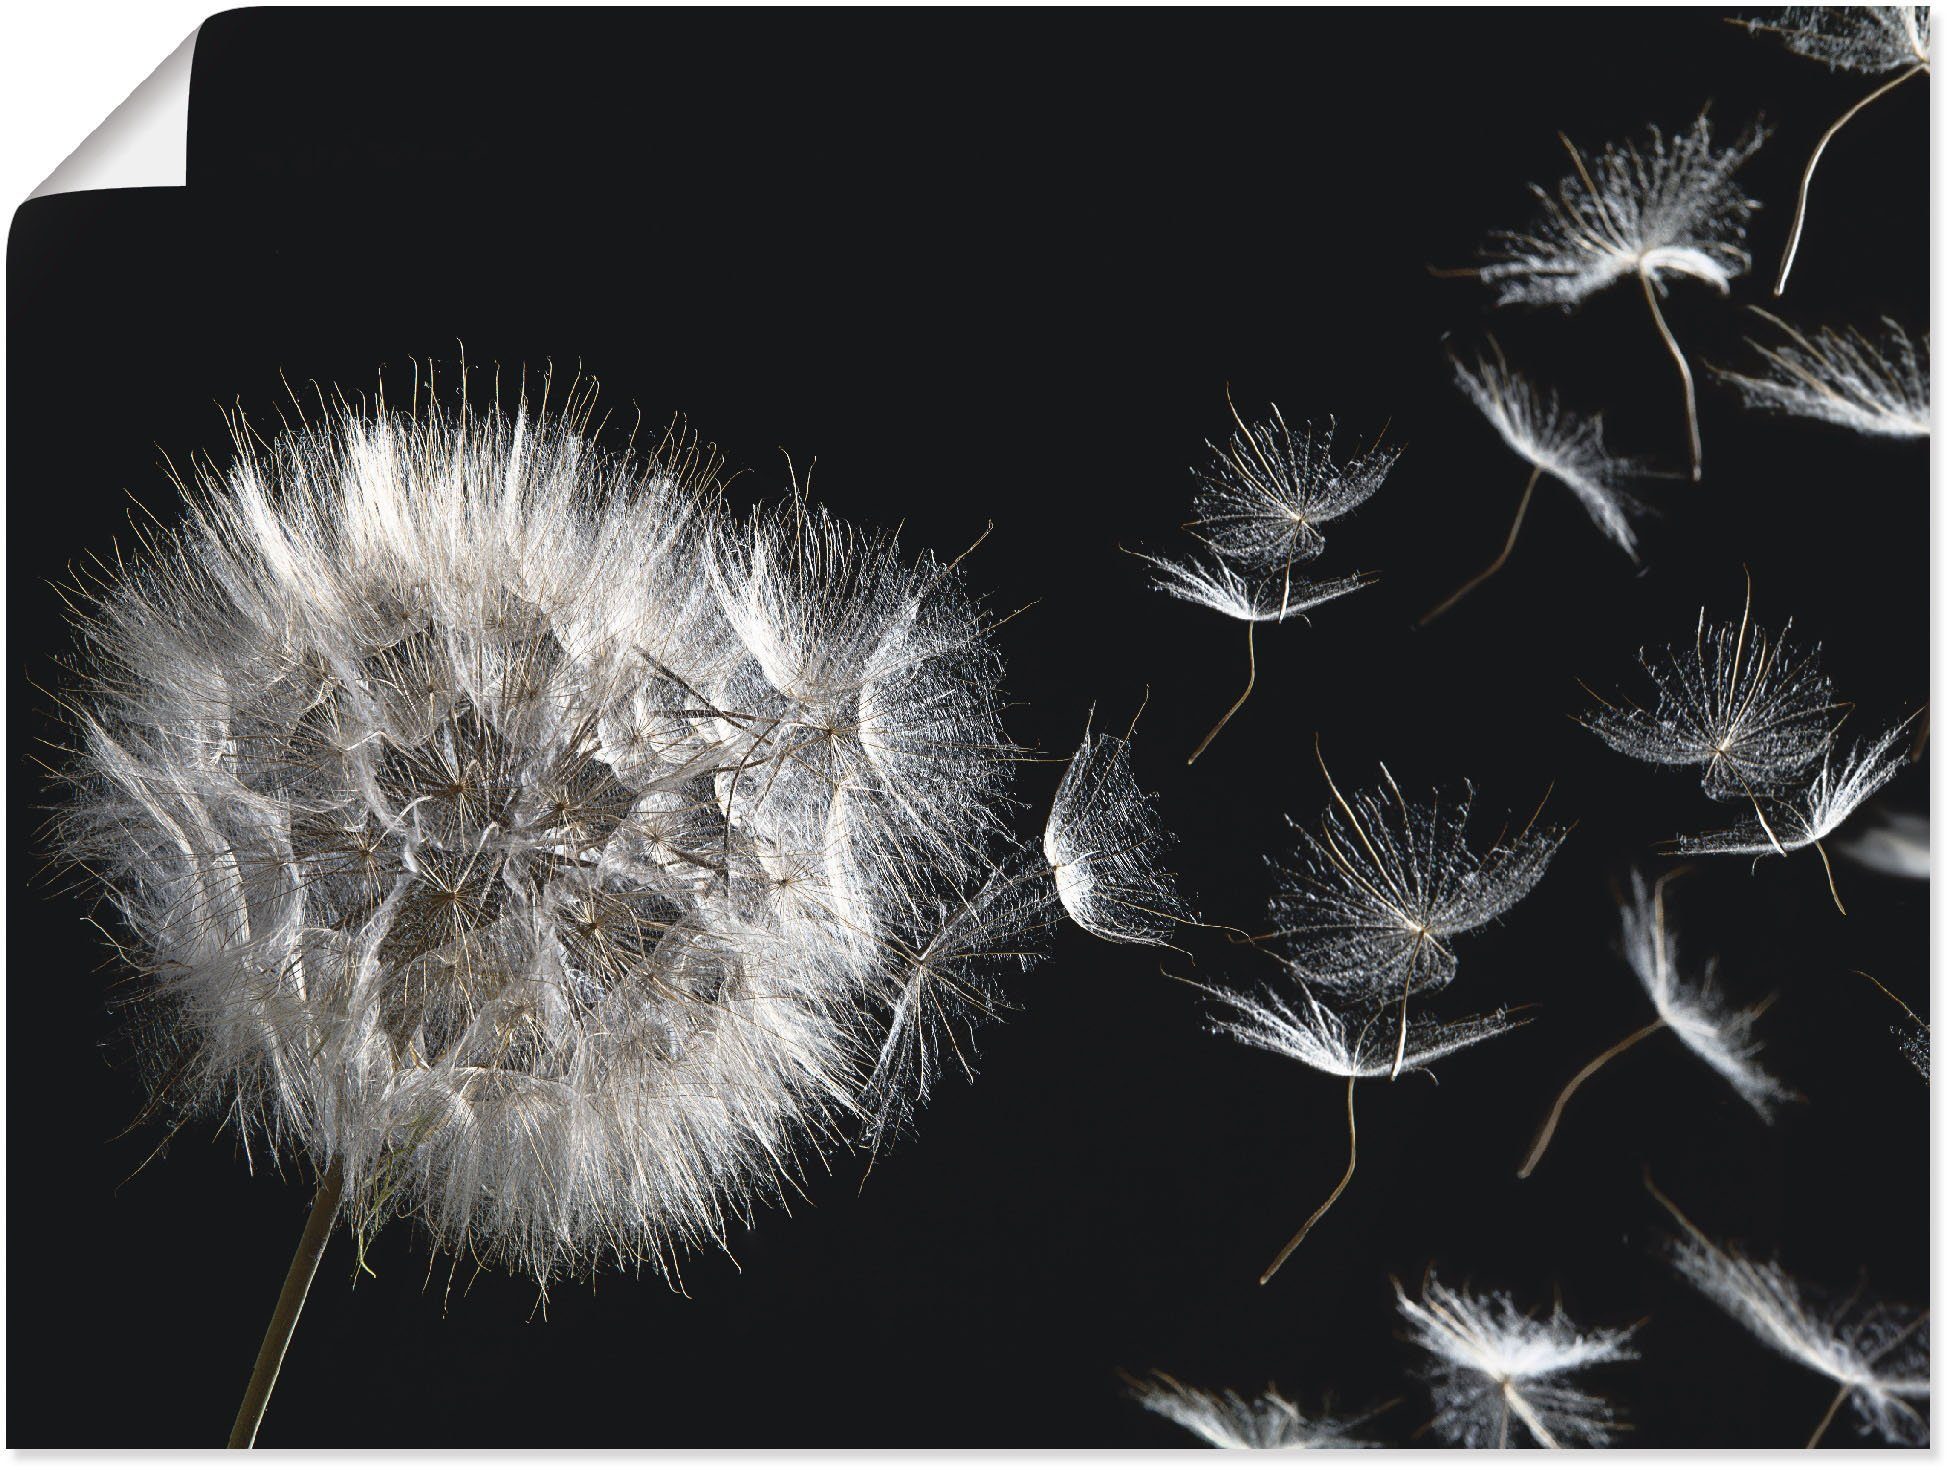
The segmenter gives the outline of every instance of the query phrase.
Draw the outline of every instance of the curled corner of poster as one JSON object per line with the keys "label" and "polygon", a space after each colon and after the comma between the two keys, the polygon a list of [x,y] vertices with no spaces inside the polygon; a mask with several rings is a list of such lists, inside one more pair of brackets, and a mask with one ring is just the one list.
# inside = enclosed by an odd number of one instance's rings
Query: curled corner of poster
{"label": "curled corner of poster", "polygon": [[30,197],[91,190],[151,187],[181,187],[186,184],[189,98],[192,64],[198,31],[194,31],[35,189]]}

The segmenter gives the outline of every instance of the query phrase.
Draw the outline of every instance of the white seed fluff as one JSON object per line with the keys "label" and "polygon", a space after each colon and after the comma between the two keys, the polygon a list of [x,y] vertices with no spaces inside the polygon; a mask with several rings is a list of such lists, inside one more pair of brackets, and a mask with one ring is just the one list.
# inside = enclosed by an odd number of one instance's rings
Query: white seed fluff
{"label": "white seed fluff", "polygon": [[1721,152],[1713,148],[1708,116],[1701,116],[1689,131],[1667,136],[1652,126],[1644,142],[1607,146],[1588,163],[1568,144],[1575,168],[1550,191],[1531,186],[1542,212],[1527,232],[1501,231],[1490,237],[1479,275],[1497,290],[1496,304],[1544,304],[1571,308],[1614,283],[1637,275],[1659,291],[1669,277],[1697,278],[1723,294],[1751,262],[1741,243],[1755,204],[1734,182],[1734,173],[1761,146],[1764,130],[1755,127]]}
{"label": "white seed fluff", "polygon": [[1623,954],[1663,1022],[1690,1051],[1723,1076],[1763,1119],[1771,1121],[1775,1104],[1796,1095],[1755,1063],[1761,1045],[1751,1033],[1763,1006],[1734,1010],[1725,1001],[1715,984],[1715,960],[1708,962],[1697,979],[1686,979],[1679,968],[1676,936],[1664,921],[1659,901],[1638,871],[1632,873],[1632,900],[1621,907]]}
{"label": "white seed fluff", "polygon": [[1562,408],[1553,390],[1543,391],[1496,359],[1479,358],[1471,368],[1457,357],[1452,358],[1456,382],[1517,456],[1569,489],[1601,531],[1635,560],[1638,544],[1631,520],[1645,508],[1622,487],[1649,472],[1641,462],[1611,454],[1604,445],[1601,414],[1581,415]]}
{"label": "white seed fluff", "polygon": [[1166,839],[1153,811],[1151,800],[1134,779],[1128,738],[1086,732],[1058,787],[1043,834],[1043,849],[1061,904],[1075,924],[1112,942],[1166,945],[1179,924],[1191,918],[1169,875],[1160,868],[1157,856]]}
{"label": "white seed fluff", "polygon": [[1308,1417],[1273,1388],[1252,1399],[1228,1389],[1215,1392],[1187,1385],[1159,1371],[1147,1379],[1134,1381],[1131,1393],[1144,1408],[1174,1422],[1212,1446],[1225,1449],[1359,1449],[1380,1447],[1374,1442],[1358,1438],[1352,1433],[1371,1415],[1346,1418],[1324,1416]]}
{"label": "white seed fluff", "polygon": [[1429,1272],[1418,1302],[1395,1283],[1398,1304],[1413,1340],[1433,1357],[1427,1373],[1435,1408],[1432,1429],[1450,1443],[1471,1448],[1506,1448],[1527,1438],[1545,1448],[1607,1445],[1619,1426],[1612,1406],[1603,1398],[1567,1381],[1584,1370],[1638,1356],[1627,1344],[1635,1329],[1583,1331],[1558,1308],[1547,1319],[1525,1315],[1503,1294],[1478,1295],[1444,1287]]}
{"label": "white seed fluff", "polygon": [[1760,857],[1779,852],[1788,853],[1821,843],[1841,826],[1854,811],[1895,777],[1906,763],[1905,741],[1910,718],[1869,743],[1862,741],[1837,761],[1829,752],[1815,775],[1801,788],[1758,798],[1754,815],[1728,829],[1676,839],[1675,850],[1686,855],[1725,854]]}
{"label": "white seed fluff", "polygon": [[[1007,847],[997,815],[1012,756],[998,726],[998,662],[985,617],[950,568],[849,527],[799,498],[739,520],[723,510],[707,463],[677,439],[632,459],[593,446],[583,397],[556,419],[518,410],[337,408],[266,445],[242,432],[229,470],[199,469],[181,528],[147,533],[142,556],[103,567],[84,597],[71,710],[78,736],[58,842],[113,900],[147,978],[137,999],[152,1087],[170,1110],[221,1113],[251,1147],[340,1167],[353,1216],[416,1215],[438,1245],[548,1277],[607,1259],[674,1271],[680,1249],[714,1239],[852,1126],[887,1029],[909,1024],[915,974]],[[1013,951],[1026,898],[983,914],[989,948]]]}
{"label": "white seed fluff", "polygon": [[[1364,1007],[1338,1010],[1324,1006],[1301,984],[1296,1003],[1272,989],[1255,995],[1220,989],[1210,993],[1232,1013],[1211,1018],[1211,1031],[1292,1059],[1321,1072],[1345,1078],[1392,1077],[1398,1048],[1390,1011]],[[1504,1009],[1452,1022],[1441,1022],[1421,1014],[1406,1027],[1404,1050],[1397,1069],[1400,1074],[1422,1069],[1468,1046],[1496,1037],[1526,1022]]]}
{"label": "white seed fluff", "polygon": [[1737,389],[1747,407],[1826,422],[1876,437],[1921,438],[1930,437],[1929,339],[1923,334],[1917,347],[1897,322],[1882,318],[1884,333],[1877,343],[1856,328],[1823,328],[1807,336],[1769,313],[1762,313],[1786,338],[1774,346],[1751,342],[1766,364],[1762,376],[1720,372],[1717,376]]}
{"label": "white seed fluff", "polygon": [[1882,73],[1930,63],[1930,6],[1889,7],[1849,6],[1793,6],[1740,22],[1753,32],[1775,34],[1791,51],[1839,70]]}

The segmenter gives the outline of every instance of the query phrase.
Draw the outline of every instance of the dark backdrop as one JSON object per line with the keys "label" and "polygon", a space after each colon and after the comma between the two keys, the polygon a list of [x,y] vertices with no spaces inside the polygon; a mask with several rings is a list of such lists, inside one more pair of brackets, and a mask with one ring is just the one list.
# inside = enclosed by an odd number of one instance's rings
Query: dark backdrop
{"label": "dark backdrop", "polygon": [[[1689,775],[1628,763],[1573,724],[1581,679],[1616,687],[1640,644],[1686,637],[1701,604],[1733,617],[1750,567],[1760,617],[1818,639],[1862,730],[1926,699],[1928,561],[1925,450],[1744,413],[1721,387],[1702,386],[1706,482],[1660,481],[1638,572],[1558,487],[1544,484],[1508,569],[1426,632],[1413,619],[1494,554],[1525,474],[1451,385],[1440,342],[1495,331],[1515,362],[1608,418],[1612,444],[1681,465],[1681,398],[1638,295],[1622,289],[1574,314],[1492,311],[1478,282],[1430,275],[1532,213],[1524,185],[1565,172],[1557,128],[1587,147],[1711,111],[1726,137],[1761,109],[1778,131],[1744,176],[1765,207],[1732,302],[1679,282],[1666,309],[1696,361],[1745,364],[1743,304],[1766,301],[1800,167],[1818,133],[1866,88],[1703,12],[476,12],[234,11],[205,26],[195,59],[188,188],[36,199],[15,215],[9,258],[13,924],[9,932],[10,1438],[15,1445],[220,1442],[308,1203],[306,1179],[248,1174],[233,1139],[190,1129],[153,1165],[131,1072],[112,1064],[103,943],[33,872],[48,658],[66,639],[49,577],[125,532],[127,501],[172,515],[162,458],[223,449],[226,405],[273,423],[285,380],[365,389],[420,360],[592,372],[623,419],[684,413],[745,475],[733,496],[777,492],[788,451],[835,510],[951,553],[995,523],[970,572],[1000,610],[1035,603],[1003,632],[1017,740],[1065,754],[1095,700],[1113,722],[1150,692],[1137,751],[1207,917],[1255,927],[1289,813],[1312,822],[1327,800],[1310,748],[1319,734],[1342,782],[1479,783],[1483,828],[1540,800],[1578,826],[1550,874],[1506,924],[1464,940],[1447,1011],[1534,1002],[1534,1024],[1418,1079],[1363,1090],[1361,1170],[1346,1198],[1269,1289],[1256,1273],[1342,1168],[1342,1094],[1336,1081],[1203,1033],[1195,994],[1159,974],[1157,956],[1067,933],[984,1037],[977,1083],[949,1082],[861,1190],[861,1160],[812,1171],[806,1200],[684,1268],[688,1296],[615,1272],[550,1293],[496,1273],[448,1280],[409,1225],[385,1230],[357,1283],[343,1239],[328,1254],[263,1430],[263,1444],[1171,1445],[1187,1439],[1122,1398],[1118,1367],[1357,1405],[1408,1395],[1376,1428],[1402,1440],[1427,1418],[1387,1284],[1428,1267],[1615,1326],[1644,1318],[1641,1362],[1606,1373],[1644,1444],[1799,1444],[1826,1395],[1671,1277],[1642,1165],[1708,1230],[1772,1249],[1805,1278],[1920,1302],[1928,1291],[1927,1093],[1887,1034],[1898,1013],[1853,967],[1923,1003],[1926,888],[1841,867],[1850,918],[1833,910],[1817,860],[1708,862],[1674,891],[1687,944],[1719,953],[1734,998],[1780,997],[1762,1023],[1767,1064],[1808,1097],[1771,1128],[1665,1035],[1592,1081],[1534,1180],[1513,1170],[1560,1082],[1650,1013],[1615,954],[1612,885],[1659,840],[1721,819]],[[1182,548],[1191,465],[1226,427],[1225,385],[1249,412],[1269,402],[1407,445],[1388,487],[1332,535],[1324,570],[1380,569],[1379,586],[1259,638],[1259,693],[1197,767],[1183,756],[1242,683],[1242,629],[1153,592],[1123,546]],[[1800,321],[1926,320],[1926,84],[1870,108],[1828,153],[1786,309]],[[1240,949],[1197,940],[1204,972],[1244,981],[1275,973]],[[1058,768],[1027,765],[1019,792],[1042,809]],[[1888,800],[1922,807],[1925,767],[1901,775]]]}

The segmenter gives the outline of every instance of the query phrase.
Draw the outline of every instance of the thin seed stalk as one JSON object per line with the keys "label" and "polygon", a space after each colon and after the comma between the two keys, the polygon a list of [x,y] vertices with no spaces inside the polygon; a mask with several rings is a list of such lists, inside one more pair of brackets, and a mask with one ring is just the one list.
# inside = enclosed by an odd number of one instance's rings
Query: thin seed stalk
{"label": "thin seed stalk", "polygon": [[227,1444],[231,1449],[252,1448],[316,1270],[336,1223],[343,1185],[341,1166],[334,1162],[322,1177],[314,1202],[276,1303]]}

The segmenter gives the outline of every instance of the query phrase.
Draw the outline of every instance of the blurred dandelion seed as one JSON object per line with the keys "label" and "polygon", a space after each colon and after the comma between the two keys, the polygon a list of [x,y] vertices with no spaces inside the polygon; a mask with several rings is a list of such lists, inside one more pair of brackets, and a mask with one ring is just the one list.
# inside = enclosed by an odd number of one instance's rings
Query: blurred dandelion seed
{"label": "blurred dandelion seed", "polygon": [[1143,1408],[1170,1420],[1212,1446],[1224,1449],[1379,1449],[1378,1443],[1356,1437],[1354,1433],[1391,1404],[1355,1416],[1334,1418],[1329,1411],[1309,1418],[1273,1387],[1253,1399],[1228,1389],[1217,1392],[1193,1387],[1160,1370],[1143,1379],[1124,1374],[1132,1395]]}
{"label": "blurred dandelion seed", "polygon": [[1557,1307],[1547,1319],[1521,1313],[1505,1293],[1479,1295],[1443,1286],[1428,1269],[1419,1301],[1411,1299],[1396,1279],[1392,1285],[1413,1341],[1433,1357],[1427,1376],[1435,1408],[1432,1428],[1447,1442],[1470,1448],[1508,1448],[1517,1424],[1543,1448],[1607,1445],[1622,1426],[1607,1399],[1572,1384],[1571,1377],[1588,1369],[1637,1357],[1627,1345],[1636,1328],[1582,1330]]}
{"label": "blurred dandelion seed", "polygon": [[1640,462],[1611,455],[1604,446],[1601,414],[1582,416],[1563,409],[1553,391],[1543,392],[1508,367],[1497,343],[1489,339],[1495,359],[1479,358],[1471,369],[1450,352],[1457,384],[1498,432],[1506,446],[1532,466],[1505,542],[1493,562],[1419,619],[1422,627],[1440,616],[1501,569],[1511,554],[1536,487],[1545,474],[1567,486],[1602,532],[1636,560],[1636,539],[1629,517],[1644,508],[1620,486],[1648,472]]}
{"label": "blurred dandelion seed", "polygon": [[1824,1306],[1773,1262],[1756,1262],[1734,1249],[1716,1245],[1645,1174],[1645,1187],[1687,1233],[1674,1242],[1674,1264],[1690,1284],[1774,1351],[1833,1381],[1838,1388],[1804,1448],[1816,1448],[1842,1406],[1849,1403],[1865,1427],[1896,1445],[1926,1443],[1927,1419],[1906,1400],[1930,1396],[1927,1311],[1883,1303],[1859,1309],[1857,1290],[1832,1307]]}
{"label": "blurred dandelion seed", "polygon": [[1866,979],[1905,1013],[1908,1021],[1891,1028],[1903,1056],[1930,1086],[1930,1026],[1897,995],[1875,977],[1861,969],[1854,972]]}
{"label": "blurred dandelion seed", "polygon": [[1737,389],[1747,407],[1827,422],[1875,437],[1922,438],[1930,436],[1929,340],[1923,333],[1918,350],[1900,325],[1886,317],[1882,341],[1876,344],[1856,328],[1823,328],[1808,337],[1769,312],[1752,308],[1789,339],[1774,347],[1751,341],[1768,368],[1764,377],[1718,371],[1717,376]]}
{"label": "blurred dandelion seed", "polygon": [[1603,1052],[1575,1074],[1559,1094],[1516,1177],[1529,1178],[1549,1146],[1570,1098],[1596,1071],[1643,1040],[1667,1028],[1693,1053],[1725,1078],[1763,1120],[1771,1122],[1773,1103],[1795,1096],[1754,1062],[1760,1045],[1751,1037],[1752,1026],[1770,1005],[1770,999],[1748,1009],[1730,1010],[1715,987],[1715,959],[1706,963],[1701,979],[1686,981],[1678,966],[1676,939],[1666,922],[1664,899],[1666,886],[1684,870],[1678,869],[1660,876],[1651,890],[1637,871],[1631,873],[1632,901],[1621,908],[1624,957],[1654,1006],[1656,1018]]}
{"label": "blurred dandelion seed", "polygon": [[1930,7],[1804,6],[1784,8],[1769,20],[1755,18],[1737,22],[1755,33],[1775,33],[1791,51],[1838,69],[1873,74],[1896,73],[1845,111],[1820,137],[1804,169],[1785,252],[1773,290],[1774,297],[1782,296],[1801,241],[1813,173],[1836,134],[1866,107],[1921,73],[1930,73]]}

